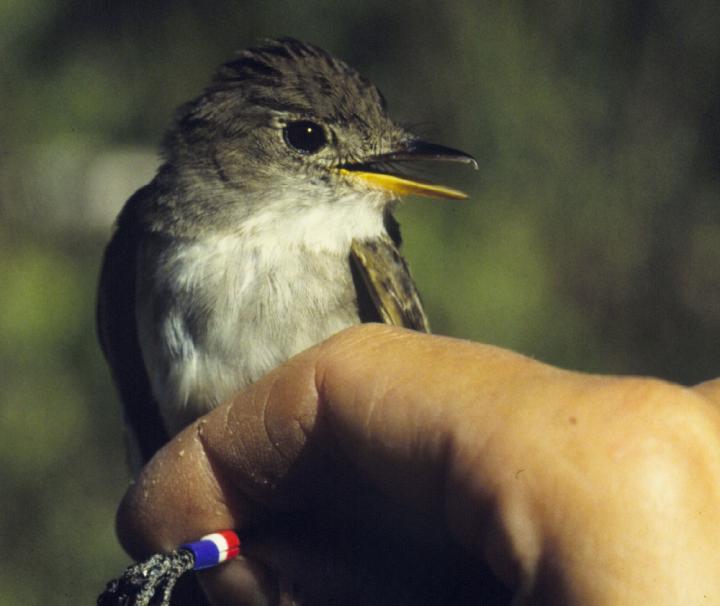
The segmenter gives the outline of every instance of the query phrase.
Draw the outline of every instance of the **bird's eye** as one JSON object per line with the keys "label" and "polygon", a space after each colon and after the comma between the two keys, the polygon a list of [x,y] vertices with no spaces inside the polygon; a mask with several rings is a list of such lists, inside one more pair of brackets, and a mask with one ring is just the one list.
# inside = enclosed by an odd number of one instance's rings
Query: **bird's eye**
{"label": "bird's eye", "polygon": [[301,120],[288,123],[283,129],[283,133],[285,141],[290,147],[299,152],[305,154],[312,154],[317,152],[327,144],[327,140],[325,132],[322,126],[310,121]]}

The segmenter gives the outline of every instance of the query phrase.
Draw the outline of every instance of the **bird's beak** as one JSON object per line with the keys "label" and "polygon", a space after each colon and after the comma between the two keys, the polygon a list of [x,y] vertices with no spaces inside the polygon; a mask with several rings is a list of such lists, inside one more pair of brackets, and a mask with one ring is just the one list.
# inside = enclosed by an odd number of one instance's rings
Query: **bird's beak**
{"label": "bird's beak", "polygon": [[413,140],[396,151],[370,157],[361,162],[346,164],[339,168],[340,173],[350,178],[360,181],[374,189],[384,190],[400,196],[413,194],[422,196],[452,199],[466,199],[468,194],[452,188],[396,174],[394,167],[401,163],[421,160],[430,161],[445,161],[467,163],[478,169],[477,161],[467,153],[439,145],[418,140]]}

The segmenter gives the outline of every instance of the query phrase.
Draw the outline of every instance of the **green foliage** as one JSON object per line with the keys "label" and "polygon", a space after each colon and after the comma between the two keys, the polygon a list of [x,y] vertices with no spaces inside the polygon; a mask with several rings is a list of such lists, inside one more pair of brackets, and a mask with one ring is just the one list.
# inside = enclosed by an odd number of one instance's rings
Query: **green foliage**
{"label": "green foliage", "polygon": [[550,3],[449,1],[444,3],[291,1],[273,2],[65,2],[8,0],[0,4],[0,83],[5,94],[0,119],[0,413],[3,498],[0,502],[0,542],[10,557],[0,572],[0,604],[88,603],[125,561],[112,536],[113,512],[126,484],[119,411],[93,332],[94,288],[100,256],[113,214],[154,167],[132,149],[155,147],[176,106],[197,93],[220,61],[264,37],[290,35],[319,44],[346,59],[381,86],[394,116],[424,136],[472,152],[481,163],[478,174],[450,166],[443,179],[472,193],[467,203],[409,200],[400,211],[408,255],[436,332],[486,341],[576,369],[654,374],[689,383],[716,375],[720,349],[720,203],[720,10],[716,2],[608,2],[582,6],[562,0]]}

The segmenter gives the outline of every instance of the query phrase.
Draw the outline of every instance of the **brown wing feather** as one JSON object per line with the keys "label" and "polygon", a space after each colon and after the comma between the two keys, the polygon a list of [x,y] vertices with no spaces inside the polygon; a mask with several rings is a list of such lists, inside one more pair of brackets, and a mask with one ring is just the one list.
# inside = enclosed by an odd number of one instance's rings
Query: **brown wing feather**
{"label": "brown wing feather", "polygon": [[[167,441],[168,437],[163,425],[158,406],[152,394],[139,343],[135,317],[135,287],[138,244],[141,232],[135,217],[136,210],[145,196],[155,195],[150,185],[138,191],[128,202],[119,217],[117,228],[105,252],[99,285],[97,309],[97,330],[101,346],[109,365],[123,404],[126,423],[133,436],[143,463],[148,461]],[[208,606],[208,602],[194,576],[185,576],[177,584],[171,600],[172,606]]]}
{"label": "brown wing feather", "polygon": [[105,252],[99,286],[97,308],[97,329],[101,347],[111,369],[112,375],[124,407],[125,419],[137,442],[144,463],[168,440],[156,402],[153,398],[138,339],[135,315],[135,288],[137,251],[140,231],[134,217],[136,208],[143,197],[152,194],[151,185],[140,190],[129,200],[119,218],[117,228]]}
{"label": "brown wing feather", "polygon": [[[362,279],[362,285],[367,289],[367,294],[359,292],[358,299],[362,320],[367,321],[377,319],[383,322],[424,332],[430,332],[429,324],[407,264],[390,237],[352,242],[350,258],[352,266]],[[363,312],[363,300],[368,298],[373,303],[376,318],[372,317],[372,313]]]}

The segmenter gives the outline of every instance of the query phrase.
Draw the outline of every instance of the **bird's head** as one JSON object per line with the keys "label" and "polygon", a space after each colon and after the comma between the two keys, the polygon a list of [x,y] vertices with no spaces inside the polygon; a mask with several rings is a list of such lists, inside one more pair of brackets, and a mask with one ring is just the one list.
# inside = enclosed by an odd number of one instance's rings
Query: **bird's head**
{"label": "bird's head", "polygon": [[176,176],[188,188],[196,190],[195,199],[203,197],[203,216],[196,220],[227,223],[262,214],[270,218],[273,212],[299,212],[324,205],[331,207],[362,199],[372,208],[383,211],[390,201],[407,194],[460,199],[466,196],[457,190],[402,176],[399,167],[413,160],[447,160],[477,165],[474,159],[464,152],[421,141],[389,119],[384,98],[377,87],[341,61],[314,46],[291,39],[284,39],[240,52],[235,59],[223,65],[203,95],[182,107],[164,142],[165,155]]}

